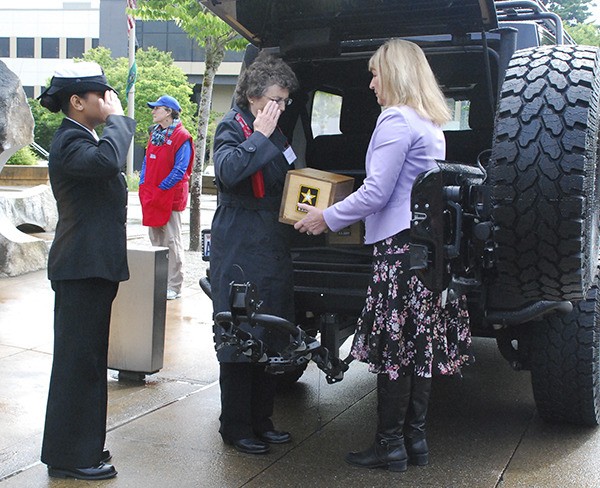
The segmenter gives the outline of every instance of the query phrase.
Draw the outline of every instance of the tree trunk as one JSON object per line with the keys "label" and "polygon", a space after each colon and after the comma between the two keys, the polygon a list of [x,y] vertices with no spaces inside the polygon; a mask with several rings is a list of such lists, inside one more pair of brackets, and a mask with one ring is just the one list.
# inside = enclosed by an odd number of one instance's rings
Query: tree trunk
{"label": "tree trunk", "polygon": [[201,212],[202,176],[204,168],[208,127],[214,80],[218,68],[223,60],[225,51],[224,45],[211,37],[207,37],[205,43],[206,51],[205,70],[203,78],[200,101],[198,111],[198,132],[195,144],[196,155],[191,177],[190,192],[190,251],[201,251]]}

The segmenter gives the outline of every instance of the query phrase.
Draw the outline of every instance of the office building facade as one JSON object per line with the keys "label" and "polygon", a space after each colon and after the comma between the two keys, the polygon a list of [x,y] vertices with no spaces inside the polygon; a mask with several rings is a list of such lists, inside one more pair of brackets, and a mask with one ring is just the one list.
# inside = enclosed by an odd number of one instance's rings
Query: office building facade
{"label": "office building facade", "polygon": [[[55,70],[81,56],[89,49],[99,46],[110,48],[114,57],[127,57],[128,43],[126,16],[126,0],[23,0],[11,7],[7,1],[0,4],[0,59],[20,78],[28,98],[38,96]],[[137,44],[142,48],[153,46],[160,50],[171,52],[176,63],[186,74],[190,82],[195,85],[194,97],[198,98],[204,70],[204,52],[173,22],[145,22],[137,20],[136,24]],[[229,107],[241,65],[242,53],[228,53],[217,74],[213,96],[213,109],[224,113]]]}

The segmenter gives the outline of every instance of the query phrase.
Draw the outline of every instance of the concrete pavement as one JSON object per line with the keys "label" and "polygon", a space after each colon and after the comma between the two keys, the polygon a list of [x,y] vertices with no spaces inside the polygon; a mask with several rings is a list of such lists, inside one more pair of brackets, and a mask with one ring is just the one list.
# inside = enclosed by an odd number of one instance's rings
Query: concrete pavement
{"label": "concrete pavement", "polygon": [[[263,456],[243,455],[222,443],[218,434],[219,399],[218,368],[212,344],[211,305],[197,284],[197,276],[188,276],[182,298],[167,303],[164,368],[141,384],[118,381],[115,371],[109,371],[109,409],[107,445],[119,474],[115,479],[96,482],[48,478],[45,465],[38,462],[52,352],[52,318],[53,296],[44,270],[15,278],[0,279],[0,488],[55,488],[89,486],[114,488],[261,487],[388,487],[534,487],[600,487],[600,432],[596,429],[547,425],[537,418],[527,372],[513,372],[499,354],[492,339],[475,340],[476,364],[466,369],[463,379],[435,378],[428,425],[432,464],[422,468],[410,467],[407,473],[391,473],[381,470],[366,470],[347,466],[342,459],[347,451],[369,446],[375,427],[375,381],[364,365],[354,362],[342,383],[329,385],[312,362],[297,386],[278,395],[274,419],[277,427],[292,431],[293,443],[273,447],[270,454]],[[145,234],[138,221],[138,210],[132,200],[129,230],[132,241],[144,242]],[[189,270],[200,274],[203,264],[192,255]],[[206,212],[210,214],[214,201],[207,201]]]}

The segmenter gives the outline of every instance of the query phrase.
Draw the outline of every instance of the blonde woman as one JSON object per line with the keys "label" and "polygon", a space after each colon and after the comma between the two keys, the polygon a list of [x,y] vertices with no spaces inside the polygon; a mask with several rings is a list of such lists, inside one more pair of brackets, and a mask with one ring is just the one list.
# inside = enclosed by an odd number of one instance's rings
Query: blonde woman
{"label": "blonde woman", "polygon": [[434,159],[445,158],[445,140],[440,126],[450,118],[445,100],[422,50],[411,42],[393,39],[381,46],[368,62],[372,77],[370,86],[383,110],[378,119],[366,156],[366,177],[361,187],[344,200],[322,211],[313,207],[304,206],[308,216],[294,225],[298,231],[317,235],[327,230],[336,231],[360,220],[365,220],[365,244],[373,244],[373,276],[367,291],[366,303],[358,321],[351,354],[357,359],[368,364],[370,371],[377,374],[378,423],[375,443],[365,451],[349,453],[345,458],[348,463],[362,467],[406,471],[407,464],[428,465],[429,453],[425,435],[425,420],[431,388],[431,377],[435,374],[456,374],[470,358],[469,348],[471,342],[465,301],[461,299],[444,305],[439,295],[427,290],[410,269],[409,257],[410,195],[414,180],[421,173],[434,167]]}

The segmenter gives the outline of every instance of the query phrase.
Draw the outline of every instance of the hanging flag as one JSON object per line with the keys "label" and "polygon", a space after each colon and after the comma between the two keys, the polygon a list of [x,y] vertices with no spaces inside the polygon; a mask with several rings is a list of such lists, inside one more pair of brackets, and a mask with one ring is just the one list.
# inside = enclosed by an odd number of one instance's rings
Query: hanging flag
{"label": "hanging flag", "polygon": [[[129,14],[127,16],[127,20],[128,34],[135,25],[135,20],[133,16]],[[127,7],[130,9],[136,9],[137,5],[136,0],[127,0]]]}
{"label": "hanging flag", "polygon": [[134,61],[130,68],[127,80],[126,91],[126,97],[128,96],[135,83],[137,76],[137,66],[135,61]]}

